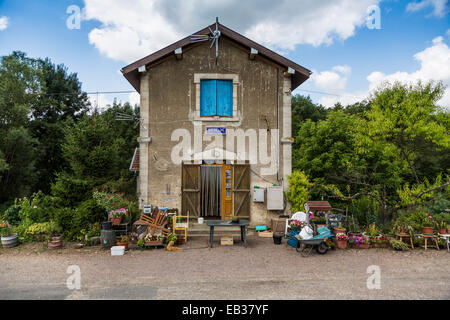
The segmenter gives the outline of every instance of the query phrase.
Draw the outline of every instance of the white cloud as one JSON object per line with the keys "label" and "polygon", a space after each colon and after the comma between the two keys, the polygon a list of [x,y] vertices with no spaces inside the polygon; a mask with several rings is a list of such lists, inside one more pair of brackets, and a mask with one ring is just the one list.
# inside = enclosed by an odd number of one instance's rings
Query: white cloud
{"label": "white cloud", "polygon": [[128,100],[131,106],[133,107],[137,104],[138,105],[140,105],[140,94],[136,92],[134,92],[129,94]]}
{"label": "white cloud", "polygon": [[109,100],[106,96],[105,94],[90,94],[89,93],[88,98],[91,104],[91,109],[93,109],[97,107],[99,111],[103,111],[113,105],[113,100]]}
{"label": "white cloud", "polygon": [[7,29],[9,22],[9,18],[5,16],[1,16],[0,19],[0,31],[2,31],[6,29]]}
{"label": "white cloud", "polygon": [[433,15],[438,17],[442,17],[446,15],[449,11],[449,7],[448,0],[421,0],[423,1],[415,2],[409,2],[406,8],[406,11],[413,12],[419,11],[429,7],[432,7],[433,9],[432,13],[429,15]]}
{"label": "white cloud", "polygon": [[337,39],[344,40],[354,35],[356,28],[364,25],[368,6],[378,4],[381,0],[318,0],[286,0],[282,1],[260,0],[257,6],[253,1],[232,0],[224,1],[190,0],[192,1],[178,0],[169,1],[163,0],[135,0],[131,6],[128,1],[114,0],[85,0],[84,19],[101,21],[101,26],[92,30],[89,35],[89,41],[103,54],[113,59],[130,62],[145,56],[174,42],[214,22],[216,16],[219,16],[220,22],[257,42],[277,50],[293,50],[297,44],[310,44],[315,46],[332,43]]}
{"label": "white cloud", "polygon": [[314,70],[312,76],[311,74],[311,79],[316,86],[321,89],[330,92],[340,92],[344,90],[346,86],[347,81],[347,77],[351,74],[351,68],[345,65],[343,66],[338,65],[334,67],[329,71],[324,71],[317,74]]}
{"label": "white cloud", "polygon": [[337,95],[324,95],[317,101],[325,106],[330,107],[339,102],[344,105],[360,101],[368,97],[370,93],[379,87],[382,83],[387,81],[391,83],[398,81],[405,84],[413,84],[420,80],[423,82],[432,81],[442,81],[447,87],[443,97],[437,103],[443,107],[450,108],[450,49],[444,41],[443,37],[437,37],[432,40],[431,45],[422,51],[417,53],[413,56],[415,60],[419,62],[420,66],[416,71],[412,72],[399,71],[390,74],[386,74],[380,71],[375,71],[369,74],[366,78],[369,83],[367,90],[350,93],[345,90],[345,84],[350,73],[349,67],[345,66],[337,66],[328,71],[324,71],[310,77],[316,87],[329,93],[337,93]]}
{"label": "white cloud", "polygon": [[[443,40],[443,37],[438,37],[432,40],[432,45],[424,50],[414,55],[414,59],[420,63],[420,68],[416,71],[411,73],[400,71],[387,75],[379,71],[372,72],[367,78],[369,82],[369,90],[373,90],[384,81],[394,82],[395,81],[399,81],[403,83],[416,83],[418,80],[427,81],[433,80],[438,81],[442,81],[445,85],[450,86],[450,49]],[[450,88],[447,88],[444,97],[439,102],[440,105],[450,107]]]}

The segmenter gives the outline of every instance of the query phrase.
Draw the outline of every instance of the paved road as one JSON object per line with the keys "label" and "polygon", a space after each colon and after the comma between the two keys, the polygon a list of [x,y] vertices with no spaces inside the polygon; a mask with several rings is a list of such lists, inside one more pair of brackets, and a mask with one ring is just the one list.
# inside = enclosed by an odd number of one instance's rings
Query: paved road
{"label": "paved road", "polygon": [[[0,249],[0,299],[239,299],[450,299],[450,254],[445,250],[416,250],[408,252],[398,252],[388,249],[352,250],[332,250],[324,255],[313,254],[307,258],[303,258],[292,248],[286,245],[276,246],[271,239],[254,237],[249,237],[247,250],[237,241],[233,247],[224,247],[217,245],[211,249],[207,248],[207,238],[198,238],[181,247],[185,249],[180,252],[167,252],[162,249],[142,252],[130,249],[123,257],[115,257],[97,247],[74,249],[68,244],[66,249],[51,251],[42,249],[42,244],[28,244],[12,249]],[[81,274],[81,289],[69,290],[66,283],[68,277],[67,268],[71,265],[79,266]],[[380,289],[368,290],[367,285],[367,268],[372,265],[378,266],[381,272]]]}

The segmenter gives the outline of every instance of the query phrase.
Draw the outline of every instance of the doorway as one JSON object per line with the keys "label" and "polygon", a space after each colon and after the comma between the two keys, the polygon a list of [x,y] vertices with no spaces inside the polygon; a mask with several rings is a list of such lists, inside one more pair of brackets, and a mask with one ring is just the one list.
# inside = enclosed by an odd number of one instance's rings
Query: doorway
{"label": "doorway", "polygon": [[242,164],[236,164],[222,163],[218,164],[212,163],[195,164],[191,163],[183,163],[181,174],[181,209],[183,216],[188,214],[192,217],[204,217],[210,219],[219,219],[230,220],[233,215],[248,219],[250,216],[250,166],[248,163]]}
{"label": "doorway", "polygon": [[217,165],[214,164],[210,165],[200,165],[200,217],[221,219],[226,220],[231,219],[233,209],[232,202],[232,165],[227,164],[225,165]]}

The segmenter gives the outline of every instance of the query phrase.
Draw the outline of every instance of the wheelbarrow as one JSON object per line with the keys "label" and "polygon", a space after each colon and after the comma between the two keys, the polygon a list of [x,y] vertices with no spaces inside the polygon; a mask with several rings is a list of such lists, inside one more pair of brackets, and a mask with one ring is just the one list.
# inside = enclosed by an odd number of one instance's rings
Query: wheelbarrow
{"label": "wheelbarrow", "polygon": [[311,239],[302,239],[297,236],[298,244],[296,249],[304,258],[310,255],[313,249],[315,249],[317,253],[322,254],[326,254],[329,248],[326,242],[327,239],[334,237],[331,232],[328,228],[321,227],[323,228],[319,228],[319,234]]}

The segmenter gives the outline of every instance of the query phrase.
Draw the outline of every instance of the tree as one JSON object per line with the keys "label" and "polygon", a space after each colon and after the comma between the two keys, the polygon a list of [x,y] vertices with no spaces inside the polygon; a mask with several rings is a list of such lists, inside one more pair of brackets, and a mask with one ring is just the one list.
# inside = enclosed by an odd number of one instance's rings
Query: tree
{"label": "tree", "polygon": [[28,128],[29,120],[28,116],[31,110],[31,106],[37,104],[37,94],[41,88],[42,75],[34,59],[27,58],[25,54],[21,52],[13,52],[11,55],[2,57],[0,63],[0,202],[6,201],[16,196],[26,194],[31,192],[31,186],[35,182],[34,163],[37,142],[31,135]]}
{"label": "tree", "polygon": [[55,174],[69,167],[67,163],[64,159],[61,147],[64,137],[64,129],[67,124],[67,120],[76,121],[87,111],[90,104],[86,93],[82,91],[81,86],[76,73],[68,73],[67,68],[63,64],[57,65],[53,64],[49,58],[37,60],[37,65],[42,75],[41,92],[36,103],[31,106],[32,119],[30,123],[31,134],[38,142],[35,166],[37,177],[37,182],[33,189],[48,192],[50,189],[50,184],[55,178]]}
{"label": "tree", "polygon": [[[133,122],[123,121],[116,121],[115,116],[116,112],[138,115],[139,110],[133,110],[127,102],[124,106],[115,104],[109,109],[102,113],[95,112],[91,115],[84,115],[78,122],[66,127],[64,141],[62,148],[65,161],[69,164],[69,168],[58,175],[52,187],[53,195],[63,198],[70,199],[71,204],[82,201],[89,197],[92,188],[106,185],[121,189],[128,193],[135,193],[135,175],[128,170],[134,150],[137,145],[138,128]],[[73,190],[78,190],[74,195]]]}
{"label": "tree", "polygon": [[380,143],[392,146],[403,160],[407,163],[415,182],[420,185],[422,178],[417,170],[416,162],[418,158],[417,147],[420,143],[429,143],[436,149],[443,148],[448,150],[450,146],[450,138],[448,134],[450,128],[448,118],[450,114],[441,112],[441,116],[447,121],[437,121],[436,114],[441,110],[436,103],[442,96],[444,91],[443,84],[430,82],[426,84],[419,82],[414,85],[402,85],[397,82],[392,85],[387,83],[375,92],[371,109],[365,114],[369,120],[367,127],[359,134],[359,142],[369,145]]}
{"label": "tree", "polygon": [[354,157],[354,138],[359,119],[355,116],[345,114],[343,111],[333,111],[328,114],[326,120],[315,122],[308,120],[300,127],[296,140],[296,144],[300,146],[293,151],[294,155],[293,168],[299,170],[303,171],[313,180],[321,178],[325,183],[340,183],[335,179],[340,177],[348,168]]}
{"label": "tree", "polygon": [[448,153],[449,146],[448,125],[448,113],[440,109],[436,104],[442,95],[443,86],[439,83],[435,86],[432,82],[422,86],[420,82],[415,85],[387,84],[377,90],[371,102],[371,107],[364,114],[365,120],[360,122],[355,133],[355,157],[343,178],[349,185],[353,184],[352,193],[348,189],[345,197],[338,186],[327,186],[333,195],[340,199],[353,199],[363,196],[370,196],[380,204],[383,221],[388,220],[396,210],[413,207],[436,198],[436,194],[447,189],[450,181],[448,177],[443,180],[440,173],[448,172],[448,163],[440,162],[434,170],[418,170],[421,159],[438,155],[440,160],[449,157],[439,153]]}
{"label": "tree", "polygon": [[[292,118],[292,133],[294,138],[297,134],[299,129],[304,122],[309,119],[314,122],[326,119],[327,110],[323,106],[314,104],[309,96],[307,97],[299,95],[294,95],[291,100]],[[294,148],[297,147],[294,143]]]}

